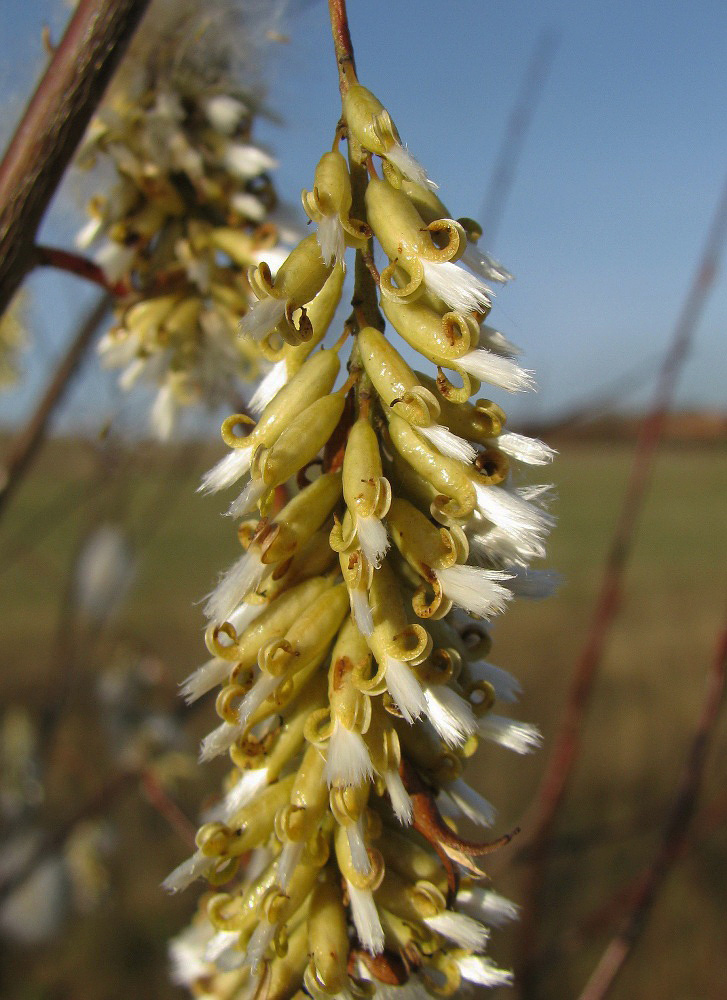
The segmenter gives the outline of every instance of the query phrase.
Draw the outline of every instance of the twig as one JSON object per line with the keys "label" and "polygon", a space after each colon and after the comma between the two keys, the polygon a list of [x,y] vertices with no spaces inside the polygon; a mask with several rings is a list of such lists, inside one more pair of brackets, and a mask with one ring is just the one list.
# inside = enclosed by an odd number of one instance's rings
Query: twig
{"label": "twig", "polygon": [[26,426],[15,439],[0,471],[0,514],[14,491],[18,488],[29,468],[44,438],[49,422],[57,407],[64,397],[73,376],[109,309],[110,301],[109,296],[104,296],[92,309],[82,323],[77,333],[57,367],[41,399]]}
{"label": "twig", "polygon": [[50,267],[65,271],[98,285],[113,296],[122,297],[130,292],[128,285],[123,281],[113,282],[108,279],[102,269],[91,260],[81,255],[58,248],[39,245],[35,247],[33,264],[37,267]]}
{"label": "twig", "polygon": [[36,233],[49,203],[119,60],[124,52],[149,0],[81,0],[26,110],[0,166],[0,316],[32,265]]}
{"label": "twig", "polygon": [[658,893],[669,871],[685,844],[689,825],[695,811],[711,739],[723,701],[727,668],[727,624],[718,640],[716,652],[708,678],[705,696],[696,732],[682,774],[677,793],[661,844],[653,861],[642,877],[641,885],[619,930],[607,948],[578,1000],[604,1000],[644,929]]}
{"label": "twig", "polygon": [[556,817],[565,797],[571,775],[579,754],[582,728],[593,684],[602,658],[610,628],[619,607],[624,573],[633,545],[654,461],[678,378],[715,277],[727,230],[727,181],[724,186],[695,276],[675,328],[671,344],[661,368],[651,409],[642,424],[618,521],[605,563],[601,584],[584,646],[575,667],[561,723],[534,806],[534,820],[525,845],[531,857],[530,871],[524,892],[524,904],[520,929],[520,985],[525,997],[532,991],[535,973],[536,932],[549,848]]}

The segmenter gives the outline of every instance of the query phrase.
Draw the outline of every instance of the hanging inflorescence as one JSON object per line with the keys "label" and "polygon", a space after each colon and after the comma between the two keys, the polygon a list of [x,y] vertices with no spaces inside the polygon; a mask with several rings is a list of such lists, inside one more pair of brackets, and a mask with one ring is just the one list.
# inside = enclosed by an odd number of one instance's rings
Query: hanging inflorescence
{"label": "hanging inflorescence", "polygon": [[[242,413],[226,419],[221,432],[231,451],[204,477],[203,490],[242,487],[230,506],[244,551],[207,598],[209,660],[186,680],[183,691],[190,703],[216,687],[219,724],[202,742],[203,760],[228,752],[232,763],[224,795],[205,817],[194,854],[165,880],[173,892],[202,877],[211,885],[192,927],[173,943],[175,978],[207,996],[263,998],[377,996],[390,998],[451,994],[468,983],[494,987],[512,978],[485,955],[489,929],[515,917],[515,906],[481,883],[480,859],[510,837],[483,844],[464,839],[456,830],[462,817],[489,828],[495,810],[461,775],[483,738],[524,754],[540,742],[537,729],[498,713],[496,704],[516,701],[519,683],[486,660],[490,646],[486,622],[518,594],[537,596],[553,586],[549,573],[530,569],[552,525],[547,487],[516,485],[520,463],[543,465],[553,456],[546,444],[504,430],[505,416],[498,403],[476,397],[482,382],[509,392],[533,388],[532,376],[515,361],[516,347],[484,321],[492,306],[489,284],[510,276],[476,246],[481,231],[470,219],[453,220],[377,98],[349,75],[341,118],[332,151],[324,154],[302,202],[315,230],[294,249],[273,277],[263,262],[248,277],[257,300],[241,322],[242,339],[259,344],[277,362],[256,395],[257,423]],[[318,350],[340,300],[347,247],[357,251],[353,312],[334,347]],[[415,371],[402,355],[404,341],[432,372]],[[336,389],[343,346],[351,343],[347,379]],[[373,262],[373,238],[388,258],[380,275]],[[344,136],[349,145],[349,163],[338,149]]]}
{"label": "hanging inflorescence", "polygon": [[284,259],[277,242],[287,234],[270,220],[278,199],[269,172],[277,165],[273,157],[253,140],[252,131],[259,104],[252,88],[241,83],[232,64],[232,44],[248,40],[228,23],[221,0],[206,4],[191,0],[181,4],[156,0],[110,91],[90,126],[76,162],[85,169],[102,164],[111,170],[113,181],[106,193],[95,193],[88,203],[89,220],[77,237],[78,246],[98,245],[97,260],[119,293],[113,326],[99,344],[104,366],[121,369],[120,384],[125,390],[141,380],[157,390],[150,415],[152,429],[162,440],[170,437],[179,408],[197,403],[239,405],[240,386],[260,376],[263,359],[256,346],[237,336],[237,326],[251,299],[246,270],[264,258],[272,262]]}

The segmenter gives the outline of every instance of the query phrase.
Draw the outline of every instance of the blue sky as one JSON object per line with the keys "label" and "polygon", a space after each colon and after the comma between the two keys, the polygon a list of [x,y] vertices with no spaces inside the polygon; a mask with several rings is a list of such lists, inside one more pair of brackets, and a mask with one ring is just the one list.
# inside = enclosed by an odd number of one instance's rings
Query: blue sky
{"label": "blue sky", "polygon": [[[648,397],[649,375],[664,350],[693,273],[727,170],[727,6],[722,2],[595,2],[492,0],[348,1],[360,79],[387,105],[409,147],[440,184],[442,197],[455,215],[478,215],[512,105],[536,40],[545,27],[557,32],[559,41],[492,250],[517,277],[498,297],[490,320],[526,349],[525,363],[536,370],[542,392],[508,405],[520,417],[552,416],[630,374],[644,382],[644,389],[623,401],[634,406]],[[340,110],[325,2],[295,2],[285,25],[291,43],[272,47],[269,71],[269,104],[284,118],[284,127],[264,123],[257,133],[279,156],[278,188],[294,204],[302,187],[310,184],[317,159],[329,143]],[[704,317],[678,393],[681,404],[724,406],[727,281],[723,270]],[[30,85],[39,57],[38,29],[44,18],[59,26],[65,13],[55,4],[4,0],[0,8],[0,37],[5,93],[13,97]],[[52,285],[65,303],[78,297],[78,286],[61,288],[63,278]]]}

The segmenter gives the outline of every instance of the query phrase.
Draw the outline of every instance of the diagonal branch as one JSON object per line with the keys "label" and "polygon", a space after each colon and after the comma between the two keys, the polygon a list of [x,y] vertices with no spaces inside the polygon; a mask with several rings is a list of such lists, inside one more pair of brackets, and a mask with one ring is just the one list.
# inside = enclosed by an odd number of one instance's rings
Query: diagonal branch
{"label": "diagonal branch", "polygon": [[579,1000],[602,1000],[606,997],[644,928],[658,893],[669,871],[685,844],[689,826],[694,814],[711,740],[723,701],[727,668],[727,625],[720,636],[712,666],[709,674],[700,718],[682,774],[676,797],[669,817],[661,844],[652,863],[643,875],[640,886],[619,931],[610,943],[580,996]]}
{"label": "diagonal branch", "polygon": [[148,0],[81,0],[21,120],[0,167],[0,315],[4,310],[32,264],[35,237],[47,207],[98,103],[148,4]]}
{"label": "diagonal branch", "polygon": [[623,578],[633,546],[658,447],[678,379],[715,278],[727,233],[727,181],[723,189],[694,279],[676,324],[671,344],[662,364],[651,410],[644,419],[636,446],[628,484],[604,568],[599,592],[592,615],[585,644],[575,667],[560,727],[542,779],[534,809],[535,818],[524,846],[529,852],[530,861],[520,933],[520,984],[524,996],[530,995],[534,986],[536,937],[546,866],[556,817],[565,798],[570,779],[579,755],[583,725],[591,693],[606,645],[609,632],[620,606]]}

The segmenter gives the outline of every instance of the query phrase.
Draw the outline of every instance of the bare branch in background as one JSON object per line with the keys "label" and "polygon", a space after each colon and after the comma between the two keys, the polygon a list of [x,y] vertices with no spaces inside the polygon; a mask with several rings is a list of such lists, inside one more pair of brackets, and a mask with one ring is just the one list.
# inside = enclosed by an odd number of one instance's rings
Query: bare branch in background
{"label": "bare branch in background", "polygon": [[93,340],[110,307],[110,298],[106,295],[90,310],[53,374],[41,399],[25,427],[15,439],[1,469],[2,480],[0,484],[0,515],[9,498],[20,485],[44,439],[49,424],[90,344]]}
{"label": "bare branch in background", "polygon": [[523,824],[527,830],[525,844],[530,860],[520,932],[520,982],[523,995],[530,995],[536,975],[537,929],[546,868],[555,821],[563,802],[581,748],[581,735],[592,688],[620,602],[624,574],[635,540],[656,454],[678,379],[715,278],[727,233],[727,181],[721,195],[695,276],[675,328],[670,346],[662,364],[651,409],[643,421],[634,454],[630,476],[619,517],[606,560],[600,587],[585,644],[575,667],[562,719],[536,800],[532,824]]}
{"label": "bare branch in background", "polygon": [[0,167],[0,315],[6,307],[33,262],[36,233],[53,194],[58,186],[91,117],[148,4],[148,0],[81,0],[20,122]]}
{"label": "bare branch in background", "polygon": [[617,934],[610,943],[578,1000],[604,1000],[644,929],[659,891],[669,871],[684,847],[690,823],[694,815],[711,741],[723,701],[727,668],[727,624],[719,638],[715,655],[707,680],[706,692],[698,725],[682,774],[678,790],[659,849],[652,863],[642,877],[639,890],[636,894]]}

